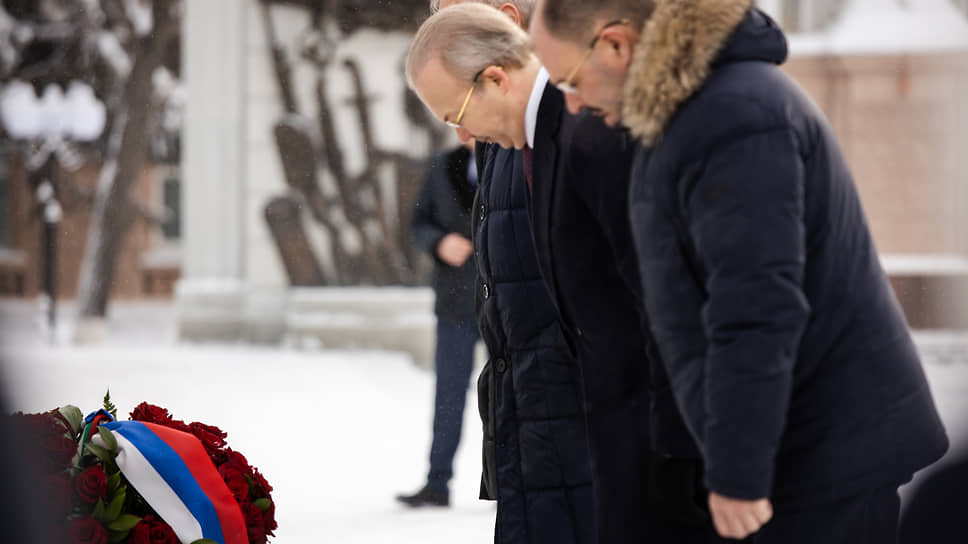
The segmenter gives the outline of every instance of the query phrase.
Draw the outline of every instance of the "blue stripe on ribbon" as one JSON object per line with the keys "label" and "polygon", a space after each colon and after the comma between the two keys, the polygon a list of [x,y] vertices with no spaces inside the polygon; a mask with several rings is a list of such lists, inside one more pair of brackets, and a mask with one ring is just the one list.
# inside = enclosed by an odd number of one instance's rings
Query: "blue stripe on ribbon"
{"label": "blue stripe on ribbon", "polygon": [[202,530],[203,537],[221,544],[225,542],[220,523],[214,505],[198,484],[180,455],[146,426],[136,421],[102,423],[106,429],[119,433],[135,446],[155,470],[165,481],[197,520]]}
{"label": "blue stripe on ribbon", "polygon": [[101,409],[87,415],[83,422],[87,423],[91,423],[96,416],[100,414],[101,415],[105,415],[108,419],[108,420],[112,422],[117,421],[110,413],[103,409]]}

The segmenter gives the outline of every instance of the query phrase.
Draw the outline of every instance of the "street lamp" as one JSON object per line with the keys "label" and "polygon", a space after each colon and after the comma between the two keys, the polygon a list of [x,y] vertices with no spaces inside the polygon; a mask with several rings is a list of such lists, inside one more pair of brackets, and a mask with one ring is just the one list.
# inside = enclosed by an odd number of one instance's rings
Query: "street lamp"
{"label": "street lamp", "polygon": [[49,84],[44,90],[42,97],[38,98],[32,85],[15,79],[5,85],[0,93],[0,121],[12,139],[26,143],[29,150],[25,161],[28,173],[34,182],[36,199],[41,208],[44,224],[42,243],[44,250],[43,289],[42,308],[47,317],[47,323],[51,341],[56,340],[57,260],[57,229],[63,214],[53,181],[54,170],[58,161],[70,168],[79,166],[76,152],[72,149],[71,142],[85,142],[97,139],[105,129],[106,107],[95,96],[90,86],[79,81],[70,81],[66,95],[56,84]]}

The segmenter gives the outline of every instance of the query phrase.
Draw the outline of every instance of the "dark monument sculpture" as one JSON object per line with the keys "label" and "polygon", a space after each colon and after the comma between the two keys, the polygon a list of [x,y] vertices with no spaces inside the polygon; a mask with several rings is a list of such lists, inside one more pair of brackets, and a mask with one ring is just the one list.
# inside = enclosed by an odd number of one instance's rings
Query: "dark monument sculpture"
{"label": "dark monument sculpture", "polygon": [[[293,87],[292,63],[273,26],[271,5],[283,2],[262,1],[261,8],[277,86],[284,111],[272,129],[290,193],[273,198],[265,207],[265,216],[292,286],[416,284],[422,276],[417,256],[410,246],[407,219],[423,176],[427,158],[416,159],[405,154],[380,148],[373,138],[374,122],[370,115],[370,105],[382,97],[367,93],[358,60],[351,58],[343,60],[340,66],[349,73],[354,92],[348,105],[355,110],[362,136],[364,167],[358,174],[349,174],[334,120],[334,109],[327,95],[327,70],[333,65],[337,42],[327,31],[327,21],[335,21],[341,37],[366,26],[380,30],[413,29],[420,22],[414,15],[426,16],[426,1],[399,2],[321,1],[287,1],[306,8],[312,30],[300,42],[299,58],[315,68],[316,123],[300,109]],[[405,104],[407,120],[427,133],[432,151],[445,143],[445,131],[427,115],[423,107],[408,89]],[[320,226],[329,242],[329,267],[323,267],[305,229]],[[386,171],[393,172],[392,194],[380,178]],[[327,172],[335,187],[325,187],[321,178]],[[303,209],[313,221],[308,224],[302,220]]]}

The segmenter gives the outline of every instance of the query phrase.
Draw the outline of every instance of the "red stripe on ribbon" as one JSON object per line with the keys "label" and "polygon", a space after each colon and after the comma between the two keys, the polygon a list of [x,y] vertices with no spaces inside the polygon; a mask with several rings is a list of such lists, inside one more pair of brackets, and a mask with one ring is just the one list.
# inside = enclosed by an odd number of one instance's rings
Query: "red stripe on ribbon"
{"label": "red stripe on ribbon", "polygon": [[141,422],[147,427],[180,456],[199,486],[212,503],[220,523],[226,544],[249,544],[245,521],[240,508],[234,497],[218,472],[214,464],[198,438],[191,434],[153,423]]}

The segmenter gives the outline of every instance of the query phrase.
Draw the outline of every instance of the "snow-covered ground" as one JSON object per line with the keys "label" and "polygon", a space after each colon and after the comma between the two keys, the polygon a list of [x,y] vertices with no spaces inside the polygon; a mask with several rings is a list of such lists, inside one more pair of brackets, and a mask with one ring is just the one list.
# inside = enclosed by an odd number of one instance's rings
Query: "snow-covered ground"
{"label": "snow-covered ground", "polygon": [[[144,400],[167,407],[176,417],[217,425],[227,432],[230,445],[246,454],[274,485],[279,527],[275,541],[281,544],[338,543],[492,543],[494,504],[477,500],[480,463],[480,428],[474,391],[469,392],[464,435],[456,463],[456,477],[452,485],[452,509],[409,512],[393,503],[395,493],[414,491],[422,482],[429,448],[433,374],[417,368],[405,354],[375,351],[315,351],[236,344],[206,345],[176,344],[171,307],[163,304],[114,304],[107,343],[96,347],[73,347],[62,341],[50,346],[38,332],[33,304],[0,302],[0,350],[13,409],[31,412],[71,403],[88,412],[98,407],[107,387],[122,414]],[[955,444],[968,447],[968,333],[918,332],[916,336],[939,407]]]}
{"label": "snow-covered ground", "polygon": [[48,346],[35,330],[33,305],[0,303],[0,346],[12,409],[35,412],[73,403],[86,412],[98,408],[106,388],[123,416],[143,400],[166,407],[177,418],[217,425],[228,433],[228,445],[244,453],[273,485],[279,526],[274,542],[281,544],[493,543],[494,503],[478,500],[481,451],[481,428],[474,391],[469,391],[463,438],[455,464],[456,477],[452,484],[452,508],[412,511],[396,505],[393,496],[414,491],[422,484],[427,470],[433,395],[433,375],[400,353],[372,351],[304,351],[247,345],[179,345],[173,342],[171,310],[165,306],[116,304],[108,342],[99,347]]}

